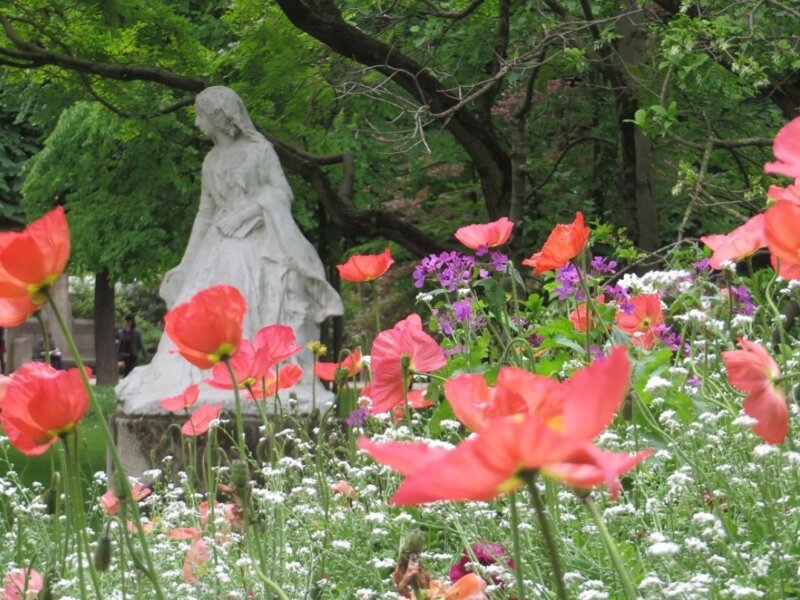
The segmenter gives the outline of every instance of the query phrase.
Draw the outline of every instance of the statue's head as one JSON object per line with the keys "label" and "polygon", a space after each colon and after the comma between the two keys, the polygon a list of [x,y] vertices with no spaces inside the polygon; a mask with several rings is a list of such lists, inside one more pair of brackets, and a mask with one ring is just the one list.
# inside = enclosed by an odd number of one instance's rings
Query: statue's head
{"label": "statue's head", "polygon": [[197,117],[195,124],[205,133],[213,138],[217,132],[222,132],[233,138],[243,134],[249,137],[256,133],[255,128],[240,97],[230,88],[223,86],[214,86],[204,89],[197,97],[195,103]]}

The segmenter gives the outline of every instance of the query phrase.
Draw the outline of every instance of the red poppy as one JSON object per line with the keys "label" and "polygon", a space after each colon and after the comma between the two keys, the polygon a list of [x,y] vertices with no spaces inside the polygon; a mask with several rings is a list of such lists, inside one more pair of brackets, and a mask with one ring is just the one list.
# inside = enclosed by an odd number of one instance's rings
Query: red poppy
{"label": "red poppy", "polygon": [[273,372],[262,379],[262,381],[251,388],[250,392],[252,399],[268,398],[274,396],[277,391],[290,388],[297,384],[302,378],[303,370],[299,365],[291,363],[279,369],[277,375]]}
{"label": "red poppy", "polygon": [[47,301],[43,292],[62,274],[68,260],[70,248],[69,232],[63,208],[59,206],[29,225],[21,232],[0,233],[0,326],[14,327],[21,324]]}
{"label": "red poppy", "polygon": [[222,403],[216,404],[205,404],[196,409],[191,415],[189,420],[184,423],[181,429],[182,434],[186,436],[200,436],[207,432],[212,422],[218,419],[222,409]]}
{"label": "red poppy", "polygon": [[[788,271],[793,267],[800,267],[800,204],[783,200],[779,200],[765,212],[765,223],[764,227],[767,244],[774,260],[778,261],[782,276],[793,274],[796,270]],[[794,279],[799,277],[790,277]]]}
{"label": "red poppy", "polygon": [[175,307],[165,315],[165,332],[177,347],[179,353],[192,364],[202,369],[209,369],[222,360],[233,355],[242,338],[243,319],[247,309],[246,302],[239,290],[231,286],[216,285],[197,293],[189,300]]}
{"label": "red poppy", "polygon": [[344,369],[347,371],[347,378],[353,377],[361,372],[362,367],[360,350],[356,349],[348,355],[340,362],[317,362],[315,365],[315,373],[317,377],[325,381],[335,381],[337,370]]}
{"label": "red poppy", "polygon": [[354,499],[357,497],[357,493],[355,489],[345,480],[338,480],[337,483],[330,486],[331,491],[335,495],[341,495],[349,499]]}
{"label": "red poppy", "polygon": [[795,179],[800,178],[800,117],[797,117],[781,128],[777,134],[773,143],[773,153],[778,160],[765,164],[764,169],[765,173],[775,173],[782,174]]}
{"label": "red poppy", "polygon": [[165,399],[159,400],[159,405],[165,410],[172,412],[177,412],[188,408],[194,405],[198,400],[200,391],[199,384],[191,384],[181,394]]}
{"label": "red poppy", "polygon": [[22,365],[13,375],[0,404],[0,420],[12,444],[21,452],[29,456],[43,454],[62,434],[73,432],[87,410],[89,397],[78,369],[58,370],[44,363],[33,362]]}
{"label": "red poppy", "polygon": [[551,232],[541,250],[523,261],[524,265],[533,267],[537,275],[550,270],[561,268],[582,252],[588,240],[590,231],[585,225],[582,212],[578,211],[574,222],[570,224],[557,224]]}
{"label": "red poppy", "polygon": [[723,261],[737,261],[752,254],[767,245],[764,230],[764,214],[760,213],[749,219],[746,223],[726,234],[714,234],[700,237],[700,240],[712,249],[713,253],[709,260],[709,264],[715,269],[719,269]]}
{"label": "red poppy", "polygon": [[376,255],[355,255],[350,257],[346,263],[336,265],[342,279],[352,282],[360,283],[373,280],[383,275],[394,262],[390,253],[390,249],[387,248],[382,254]]}
{"label": "red poppy", "polygon": [[401,361],[404,355],[408,357],[410,371],[421,373],[432,372],[446,366],[446,359],[443,351],[432,337],[423,331],[420,316],[412,313],[406,319],[399,322],[391,329],[382,332],[374,339],[371,356],[373,412],[377,413],[386,412],[403,402],[403,390],[410,382],[404,381]]}
{"label": "red poppy", "polygon": [[473,250],[483,247],[488,248],[500,246],[507,242],[512,232],[514,225],[507,217],[503,217],[498,220],[487,224],[475,224],[459,228],[455,233],[455,237],[465,246]]}
{"label": "red poppy", "polygon": [[778,365],[761,345],[741,338],[738,342],[743,349],[726,351],[722,353],[730,382],[734,387],[747,394],[743,406],[745,414],[758,421],[753,427],[754,432],[769,444],[779,444],[784,442],[787,434],[789,417],[784,391],[773,381],[781,375]]}
{"label": "red poppy", "polygon": [[[100,508],[107,514],[113,516],[118,514],[119,510],[119,501],[118,499],[112,490],[108,490],[100,499]],[[132,492],[133,500],[137,502],[145,498],[151,493],[151,489],[146,487],[136,481],[132,487]]]}
{"label": "red poppy", "polygon": [[633,305],[633,309],[629,314],[621,309],[617,312],[616,319],[618,327],[630,336],[632,344],[647,349],[652,349],[655,339],[661,336],[658,328],[663,322],[663,315],[660,298],[658,294],[631,296],[628,301]]}

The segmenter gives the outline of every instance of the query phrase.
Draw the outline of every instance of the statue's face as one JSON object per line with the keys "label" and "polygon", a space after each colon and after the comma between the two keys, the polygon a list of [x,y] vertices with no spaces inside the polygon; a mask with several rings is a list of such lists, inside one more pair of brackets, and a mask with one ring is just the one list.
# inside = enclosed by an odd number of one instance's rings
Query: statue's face
{"label": "statue's face", "polygon": [[196,106],[196,115],[195,126],[205,134],[210,136],[215,128],[212,118],[205,112],[201,106]]}

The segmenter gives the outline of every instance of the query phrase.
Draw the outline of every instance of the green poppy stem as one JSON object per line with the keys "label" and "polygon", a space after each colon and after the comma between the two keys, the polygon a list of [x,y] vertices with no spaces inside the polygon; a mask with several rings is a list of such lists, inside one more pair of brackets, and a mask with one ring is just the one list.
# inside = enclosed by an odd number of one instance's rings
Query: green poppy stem
{"label": "green poppy stem", "polygon": [[239,388],[235,373],[230,362],[230,358],[226,357],[223,361],[227,369],[230,376],[233,388],[235,404],[235,419],[237,432],[236,443],[240,459],[246,462],[245,440],[243,419],[241,409],[241,402]]}
{"label": "green poppy stem", "polygon": [[563,571],[557,546],[553,532],[549,522],[544,503],[535,481],[536,477],[536,473],[527,473],[522,476],[525,481],[531,494],[532,502],[535,511],[547,552],[551,567],[556,595],[559,600],[567,600],[567,594],[564,582]]}
{"label": "green poppy stem", "polygon": [[591,515],[600,534],[603,539],[612,562],[621,580],[625,596],[629,600],[634,600],[637,598],[636,589],[631,576],[620,554],[615,542],[608,531],[603,518],[597,506],[589,493],[579,496]]}
{"label": "green poppy stem", "polygon": [[[118,450],[114,442],[113,436],[104,417],[102,407],[96,397],[93,386],[89,380],[84,364],[71,333],[67,327],[62,315],[51,295],[49,289],[45,289],[43,292],[51,306],[56,319],[65,337],[67,346],[80,373],[84,385],[87,390],[92,410],[97,414],[101,432],[105,438],[107,450],[111,452],[113,468],[121,475],[120,479],[126,498],[133,498],[132,489],[129,482]],[[166,600],[155,572],[154,566],[142,525],[137,503],[130,502],[132,515],[144,559],[148,577],[152,581],[157,600]]]}
{"label": "green poppy stem", "polygon": [[511,528],[514,564],[516,592],[519,600],[526,600],[524,581],[522,574],[522,559],[520,538],[519,531],[519,517],[517,503],[517,495],[515,491],[511,496],[510,508],[511,510]]}

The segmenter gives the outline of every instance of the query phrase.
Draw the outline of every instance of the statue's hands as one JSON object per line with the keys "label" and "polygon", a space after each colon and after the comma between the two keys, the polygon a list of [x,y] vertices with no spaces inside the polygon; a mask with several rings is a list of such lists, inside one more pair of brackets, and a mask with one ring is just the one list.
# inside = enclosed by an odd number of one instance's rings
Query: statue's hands
{"label": "statue's hands", "polygon": [[240,217],[234,213],[228,213],[220,218],[216,223],[217,226],[222,233],[227,236],[233,237],[236,232],[242,225],[242,221]]}

